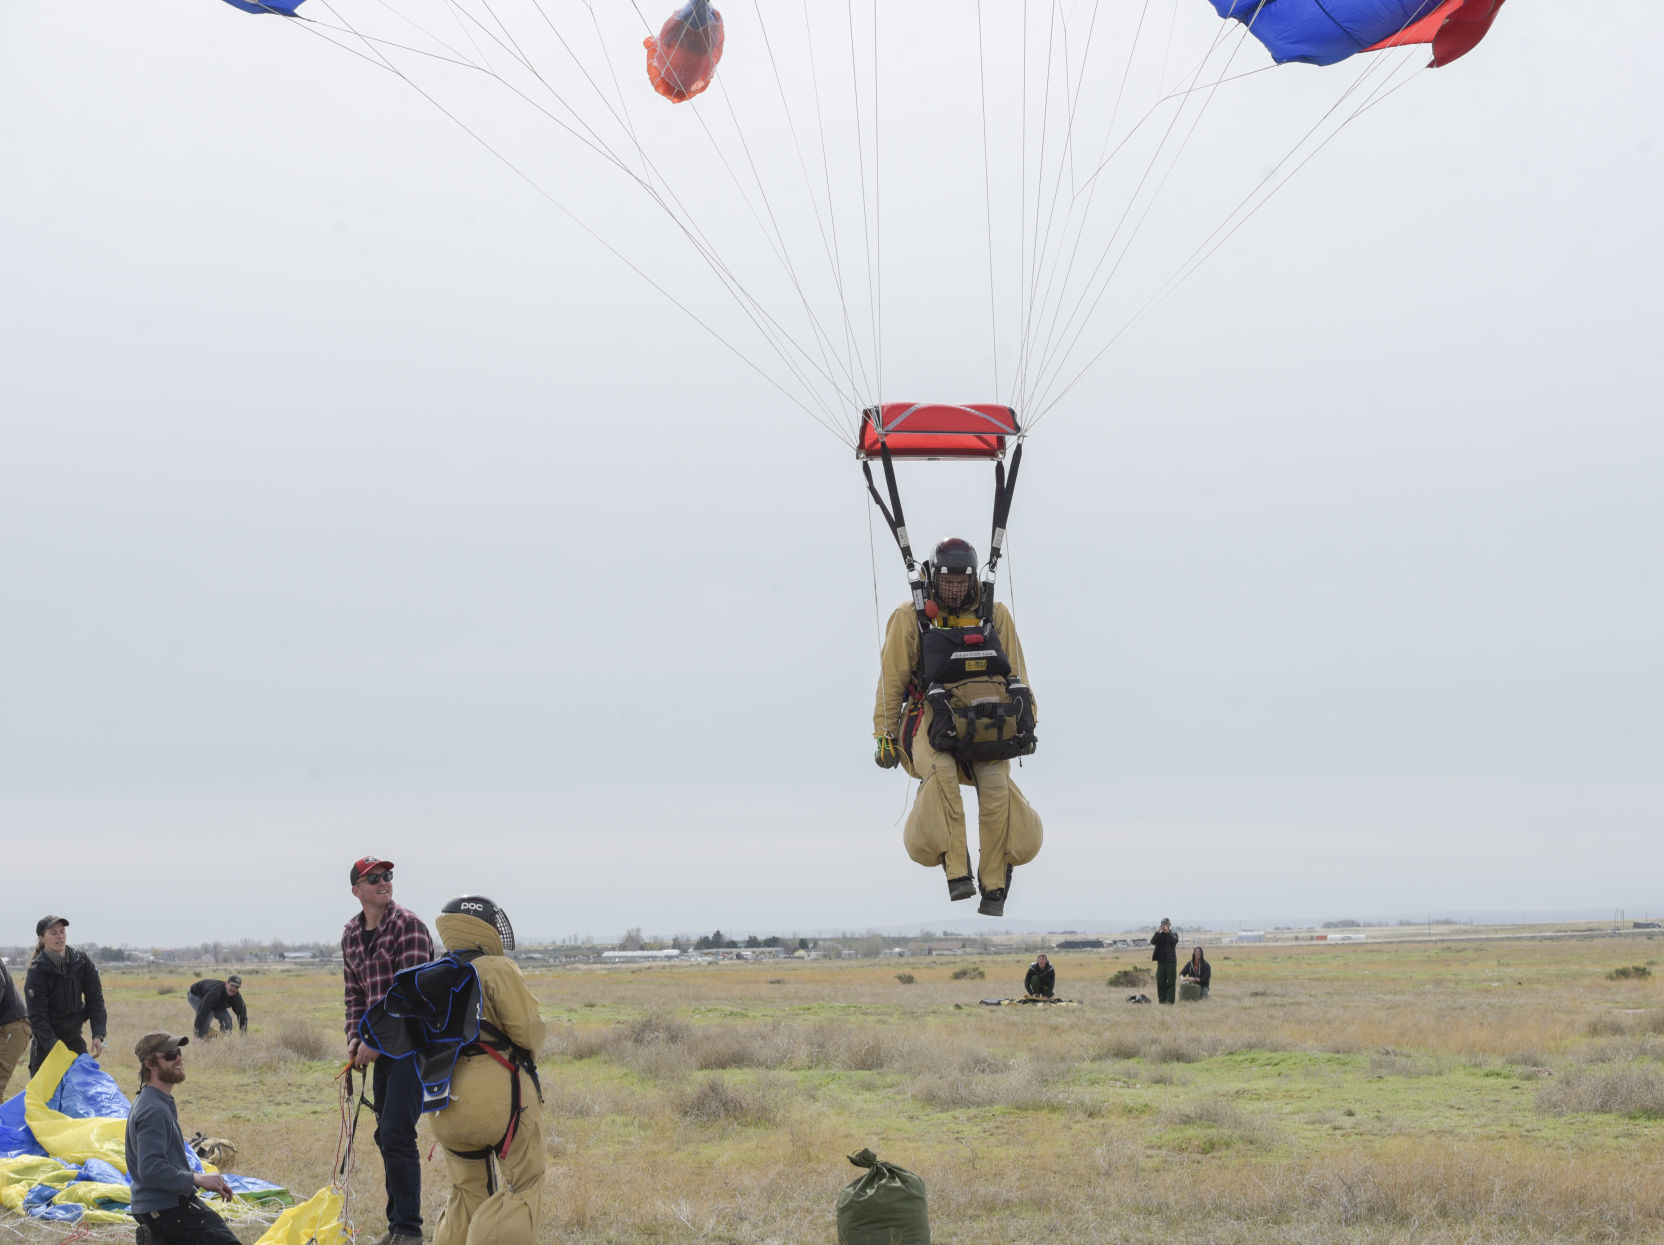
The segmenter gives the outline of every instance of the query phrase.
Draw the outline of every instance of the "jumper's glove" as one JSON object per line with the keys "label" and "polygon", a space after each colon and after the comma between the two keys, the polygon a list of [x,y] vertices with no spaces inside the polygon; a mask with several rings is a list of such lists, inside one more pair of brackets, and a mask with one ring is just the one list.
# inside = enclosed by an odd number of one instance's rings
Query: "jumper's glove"
{"label": "jumper's glove", "polygon": [[879,736],[877,740],[874,756],[874,761],[880,768],[887,769],[895,768],[899,763],[899,754],[895,741],[887,736]]}

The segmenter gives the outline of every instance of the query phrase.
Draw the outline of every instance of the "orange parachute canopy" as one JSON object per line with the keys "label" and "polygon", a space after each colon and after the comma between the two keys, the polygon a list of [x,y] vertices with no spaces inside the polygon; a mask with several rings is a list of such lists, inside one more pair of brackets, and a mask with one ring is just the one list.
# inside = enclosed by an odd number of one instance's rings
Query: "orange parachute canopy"
{"label": "orange parachute canopy", "polygon": [[657,38],[650,36],[644,40],[649,80],[657,92],[673,102],[684,102],[708,88],[723,51],[724,31],[721,14],[710,6],[709,0],[690,0],[666,20]]}

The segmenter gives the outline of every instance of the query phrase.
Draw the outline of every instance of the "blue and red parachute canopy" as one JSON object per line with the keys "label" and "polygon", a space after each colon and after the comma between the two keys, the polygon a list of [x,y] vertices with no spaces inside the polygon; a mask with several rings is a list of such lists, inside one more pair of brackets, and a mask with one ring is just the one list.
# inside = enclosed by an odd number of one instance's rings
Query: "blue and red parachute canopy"
{"label": "blue and red parachute canopy", "polygon": [[1279,63],[1298,62],[1323,66],[1335,64],[1357,53],[1412,44],[1431,43],[1433,52],[1432,66],[1446,65],[1472,49],[1484,36],[1505,0],[1210,0],[1220,16],[1242,21]]}
{"label": "blue and red parachute canopy", "polygon": [[865,410],[857,456],[862,459],[878,457],[885,447],[892,458],[963,459],[996,459],[1004,457],[1008,438],[1019,436],[1021,430],[1015,410],[1007,406],[992,404],[944,404],[893,402]]}
{"label": "blue and red parachute canopy", "polygon": [[295,15],[295,11],[304,0],[242,0],[225,0],[229,4],[243,11],[257,14],[264,13],[275,13],[291,16]]}

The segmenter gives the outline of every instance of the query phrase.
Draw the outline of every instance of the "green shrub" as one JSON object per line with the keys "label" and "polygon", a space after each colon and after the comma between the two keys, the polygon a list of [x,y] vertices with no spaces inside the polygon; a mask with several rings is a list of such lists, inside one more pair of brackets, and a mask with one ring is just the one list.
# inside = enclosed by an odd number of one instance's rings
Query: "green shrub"
{"label": "green shrub", "polygon": [[1118,970],[1108,978],[1107,985],[1114,989],[1138,989],[1148,986],[1152,978],[1148,969],[1135,967]]}
{"label": "green shrub", "polygon": [[973,965],[956,969],[952,974],[953,980],[985,980],[985,972],[981,967]]}
{"label": "green shrub", "polygon": [[909,972],[896,973],[896,980],[900,983],[906,985],[914,984],[916,980],[915,976]]}
{"label": "green shrub", "polygon": [[1608,980],[1637,980],[1649,978],[1651,974],[1650,969],[1644,965],[1635,965],[1618,967],[1607,974]]}

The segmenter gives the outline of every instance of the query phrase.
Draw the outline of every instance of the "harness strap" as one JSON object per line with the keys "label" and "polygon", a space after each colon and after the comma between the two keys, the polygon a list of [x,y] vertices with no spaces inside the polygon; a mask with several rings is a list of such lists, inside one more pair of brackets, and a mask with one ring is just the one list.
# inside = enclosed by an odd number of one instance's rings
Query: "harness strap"
{"label": "harness strap", "polygon": [[982,603],[986,622],[991,622],[997,565],[1002,557],[1010,508],[1021,464],[1023,447],[1020,440],[1012,452],[1009,474],[1003,462],[995,462],[995,491],[989,559],[986,566],[983,582]]}
{"label": "harness strap", "polygon": [[911,549],[891,455],[887,446],[880,442],[880,455],[889,496],[889,505],[879,492],[868,460],[863,459],[861,464],[869,492],[884,518],[901,553],[907,573],[913,605],[921,632],[929,629],[929,619],[925,611],[926,599],[923,578]]}

